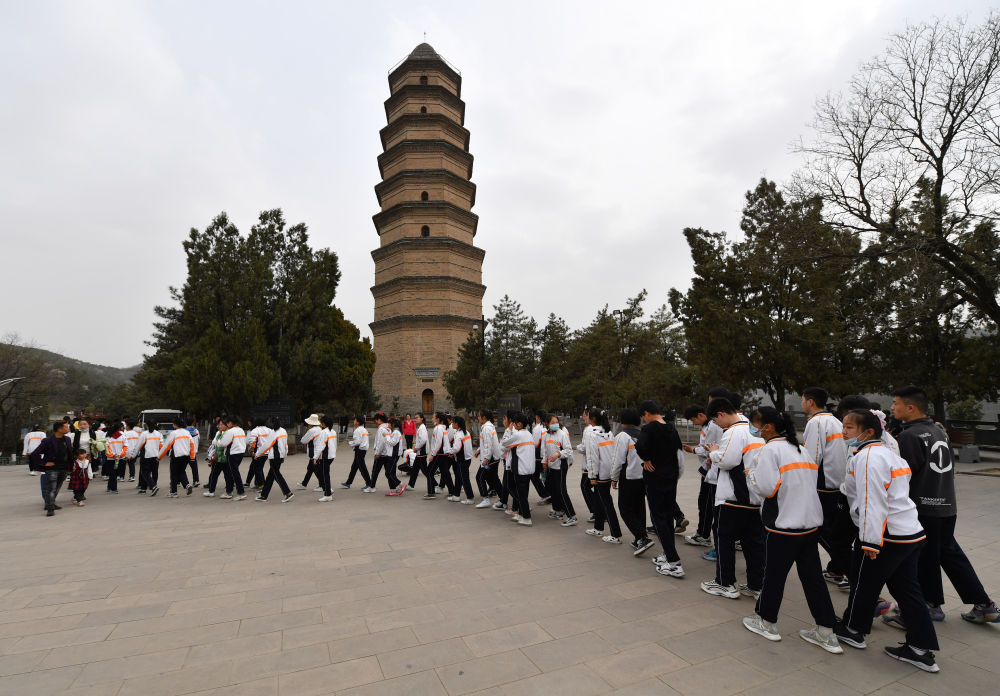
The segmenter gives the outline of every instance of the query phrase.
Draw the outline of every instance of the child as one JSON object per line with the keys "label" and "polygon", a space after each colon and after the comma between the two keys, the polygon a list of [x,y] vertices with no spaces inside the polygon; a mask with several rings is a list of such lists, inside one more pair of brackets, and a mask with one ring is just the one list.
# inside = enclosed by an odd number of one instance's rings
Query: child
{"label": "child", "polygon": [[[588,440],[584,453],[591,485],[595,498],[595,514],[594,527],[585,531],[587,535],[600,537],[605,543],[621,544],[621,529],[611,496],[611,478],[614,442],[610,434],[611,427],[606,410],[591,406],[586,412],[586,423],[592,427],[591,436]],[[609,523],[610,535],[604,535],[605,520]]]}
{"label": "child", "polygon": [[462,500],[458,495],[448,497],[452,502],[459,501],[466,505],[474,504],[470,475],[470,469],[473,453],[471,441],[471,436],[467,430],[464,416],[454,416],[453,421],[456,433],[449,451],[455,458],[455,466],[457,475],[456,488],[458,492],[464,491],[466,499]]}
{"label": "child", "polygon": [[476,509],[484,509],[494,507],[490,496],[498,494],[501,489],[501,485],[497,469],[502,454],[493,421],[493,413],[488,410],[479,410],[478,415],[480,426],[479,446],[475,453],[480,461],[480,467],[476,475],[477,484],[481,498],[480,504],[476,505]]}
{"label": "child", "polygon": [[619,492],[618,501],[622,519],[634,538],[630,545],[634,556],[640,556],[654,545],[647,532],[646,525],[646,513],[645,490],[643,482],[643,463],[634,449],[640,433],[640,417],[636,409],[624,409],[621,413],[620,418],[622,429],[615,438],[613,462],[611,478]]}
{"label": "child", "polygon": [[818,529],[824,519],[817,489],[818,467],[799,444],[791,417],[770,407],[762,407],[759,411],[760,433],[766,444],[759,450],[756,466],[747,473],[748,485],[764,498],[761,514],[765,530],[765,548],[766,558],[763,583],[755,615],[742,620],[747,629],[772,641],[781,641],[776,624],[787,577],[792,565],[796,566],[810,612],[816,623],[815,628],[799,630],[800,638],[834,654],[843,652],[833,631],[836,615],[823,577],[818,548]]}
{"label": "child", "polygon": [[73,504],[81,507],[85,506],[85,492],[88,487],[92,473],[87,449],[83,448],[78,448],[69,479],[69,488],[74,494]]}
{"label": "child", "polygon": [[[531,478],[535,470],[534,449],[534,443],[530,432],[527,428],[527,418],[521,412],[509,412],[508,420],[512,425],[511,434],[509,438],[504,434],[507,450],[510,455],[510,469],[512,481],[511,491],[513,500],[516,504],[516,510],[511,518],[520,525],[532,527],[531,513],[528,501],[528,492]],[[515,510],[513,503],[511,510]]]}
{"label": "child", "polygon": [[[574,526],[577,522],[575,511],[567,489],[567,477],[573,460],[572,449],[568,431],[562,427],[558,416],[548,415],[547,431],[543,437],[542,454],[543,466],[547,468],[546,482],[553,509],[549,513],[549,517],[559,520],[562,526]],[[643,515],[645,509],[643,504]]]}
{"label": "child", "polygon": [[921,551],[926,541],[926,533],[918,520],[916,504],[909,498],[911,474],[909,465],[881,442],[882,426],[876,412],[860,408],[844,416],[843,433],[849,439],[857,438],[860,443],[856,452],[848,462],[845,486],[850,515],[858,528],[858,539],[853,552],[849,601],[842,622],[836,626],[837,637],[853,647],[866,648],[865,635],[871,631],[874,612],[882,587],[886,585],[897,601],[906,627],[906,642],[898,647],[885,646],[884,650],[889,656],[929,672],[939,672],[932,650],[939,649],[935,631],[921,588],[917,572]]}
{"label": "child", "polygon": [[124,463],[128,454],[127,449],[128,445],[125,437],[117,422],[112,427],[112,431],[106,442],[106,454],[109,462],[110,474],[108,478],[107,489],[107,493],[112,494],[118,494],[117,487],[119,476],[124,474]]}
{"label": "child", "polygon": [[[364,425],[364,416],[356,415],[353,421],[354,429],[348,445],[353,448],[354,456],[348,478],[340,484],[342,489],[349,489],[359,471],[365,484],[361,492],[374,493],[376,489],[365,462],[365,458],[369,447],[369,434]],[[385,438],[389,436],[390,432],[385,414],[379,413],[374,417],[378,424],[377,438]]]}

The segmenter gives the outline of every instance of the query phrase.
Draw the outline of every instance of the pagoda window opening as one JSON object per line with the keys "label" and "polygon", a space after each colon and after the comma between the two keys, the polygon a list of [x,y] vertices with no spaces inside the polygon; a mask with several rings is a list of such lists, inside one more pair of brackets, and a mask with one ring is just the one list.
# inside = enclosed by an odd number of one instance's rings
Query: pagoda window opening
{"label": "pagoda window opening", "polygon": [[421,201],[428,201],[429,199],[429,195],[427,191],[423,191],[421,194]]}
{"label": "pagoda window opening", "polygon": [[428,77],[425,75],[419,78],[420,85],[427,85],[428,83]]}
{"label": "pagoda window opening", "polygon": [[430,233],[430,229],[429,226],[425,225],[421,227],[421,236],[424,237],[429,237]]}

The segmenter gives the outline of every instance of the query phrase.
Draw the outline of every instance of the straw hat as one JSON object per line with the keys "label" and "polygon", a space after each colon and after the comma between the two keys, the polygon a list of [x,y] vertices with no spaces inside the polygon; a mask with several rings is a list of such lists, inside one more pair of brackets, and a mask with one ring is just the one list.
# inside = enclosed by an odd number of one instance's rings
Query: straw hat
{"label": "straw hat", "polygon": [[306,424],[315,426],[320,424],[320,418],[319,414],[313,413],[305,420]]}

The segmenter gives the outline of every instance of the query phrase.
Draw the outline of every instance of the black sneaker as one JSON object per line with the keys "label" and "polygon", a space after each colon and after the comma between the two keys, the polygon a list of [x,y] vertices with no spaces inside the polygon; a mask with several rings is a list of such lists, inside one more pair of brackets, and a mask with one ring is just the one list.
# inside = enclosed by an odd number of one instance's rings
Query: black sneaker
{"label": "black sneaker", "polygon": [[149,495],[152,497],[156,496],[159,490],[159,488],[154,486]]}
{"label": "black sneaker", "polygon": [[841,590],[846,591],[850,591],[850,584],[847,576],[829,572],[824,570],[823,575],[825,580]]}
{"label": "black sneaker", "polygon": [[633,555],[637,557],[640,556],[648,550],[653,547],[654,543],[650,539],[646,538],[646,539],[640,541],[638,546],[634,547]]}
{"label": "black sneaker", "polygon": [[859,632],[855,631],[839,620],[837,620],[834,627],[834,631],[839,641],[858,649],[864,649],[868,646],[865,641],[865,636]]}
{"label": "black sneaker", "polygon": [[186,495],[191,495],[193,491],[193,487],[190,485],[188,485],[186,489]]}
{"label": "black sneaker", "polygon": [[907,643],[903,643],[896,647],[885,646],[884,650],[887,655],[897,660],[908,663],[926,672],[935,673],[939,672],[939,668],[935,660],[934,655],[930,650],[925,651],[923,655],[918,655]]}

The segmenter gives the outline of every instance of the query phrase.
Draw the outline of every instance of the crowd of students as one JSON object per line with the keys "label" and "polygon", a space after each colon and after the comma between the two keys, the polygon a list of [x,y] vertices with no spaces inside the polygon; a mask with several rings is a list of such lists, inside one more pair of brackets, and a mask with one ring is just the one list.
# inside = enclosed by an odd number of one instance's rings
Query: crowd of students
{"label": "crowd of students", "polygon": [[[973,623],[999,622],[1000,614],[954,537],[957,510],[951,449],[943,430],[927,416],[927,396],[919,387],[908,387],[893,392],[894,434],[886,426],[885,415],[861,396],[845,397],[830,411],[827,392],[817,387],[804,390],[801,404],[808,417],[801,443],[790,415],[765,406],[743,414],[739,395],[721,387],[710,392],[708,406],[689,406],[683,416],[701,427],[698,446],[683,445],[677,431],[653,400],[620,412],[621,431],[614,435],[606,410],[586,408],[582,440],[574,451],[568,431],[556,414],[510,411],[502,415],[503,435],[498,436],[492,411],[478,411],[479,437],[476,447],[464,417],[435,412],[429,427],[419,412],[406,435],[399,420],[377,412],[371,434],[364,415],[354,416],[349,444],[354,456],[341,489],[350,489],[360,474],[363,494],[375,494],[384,471],[388,497],[399,497],[425,479],[427,501],[447,493],[447,501],[502,512],[519,526],[534,525],[529,494],[533,487],[549,518],[568,528],[580,523],[569,490],[571,469],[579,459],[580,491],[589,516],[587,534],[613,545],[623,544],[622,521],[633,540],[628,545],[634,557],[643,555],[659,541],[662,552],[652,559],[657,574],[681,579],[685,574],[673,537],[684,534],[689,524],[677,501],[677,484],[684,471],[684,450],[696,455],[699,463],[698,525],[684,543],[710,548],[701,555],[715,564],[715,576],[700,585],[707,594],[732,599],[747,596],[756,600],[755,613],[743,619],[745,628],[774,642],[782,639],[776,627],[788,574],[794,564],[815,626],[799,631],[800,638],[838,655],[844,644],[863,650],[875,618],[905,631],[905,643],[884,647],[887,655],[932,673],[938,671],[933,651],[939,649],[933,623],[944,619],[942,568],[970,610],[960,616]],[[197,459],[200,435],[193,422],[176,421],[165,437],[151,427],[112,424],[105,438],[92,433],[86,423],[59,423],[48,437],[37,428],[24,441],[34,469],[43,471],[46,514],[54,515],[56,494],[68,474],[76,505],[84,505],[86,486],[95,475],[85,434],[104,441],[102,470],[112,494],[127,471],[142,495],[157,496],[160,460],[169,460],[169,498],[200,486]],[[225,485],[218,498],[244,500],[251,485],[259,491],[256,500],[266,502],[276,482],[286,503],[295,496],[280,470],[288,452],[287,434],[277,420],[249,422],[247,432],[238,417],[217,417],[205,460],[210,470],[204,497],[216,497],[220,475]],[[337,455],[338,435],[333,419],[313,413],[300,440],[309,461],[298,489],[308,489],[315,475],[319,502],[334,501],[331,466]],[[838,616],[827,586],[849,591],[845,608]],[[738,582],[737,550],[745,560],[745,583]],[[824,570],[819,553],[821,545],[830,557]],[[245,480],[239,468],[244,457],[250,460]],[[895,600],[895,605],[879,596],[885,587]],[[369,449],[374,453],[370,472],[366,463]]]}

